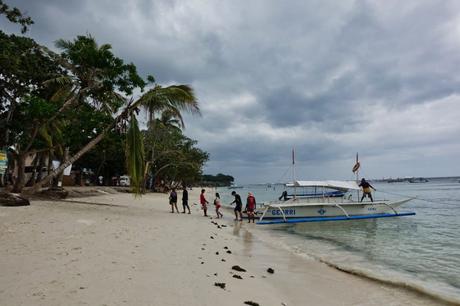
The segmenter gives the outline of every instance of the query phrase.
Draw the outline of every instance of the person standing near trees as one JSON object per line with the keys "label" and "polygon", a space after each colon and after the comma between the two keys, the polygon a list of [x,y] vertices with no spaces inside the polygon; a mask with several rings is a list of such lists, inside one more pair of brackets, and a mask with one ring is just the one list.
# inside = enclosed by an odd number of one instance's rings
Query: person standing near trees
{"label": "person standing near trees", "polygon": [[200,199],[200,203],[202,207],[204,214],[205,217],[207,217],[207,204],[209,203],[206,199],[204,193],[205,195],[205,189],[203,189],[201,190]]}
{"label": "person standing near trees", "polygon": [[174,187],[172,190],[169,197],[169,202],[171,206],[172,211],[170,212],[173,213],[174,213],[174,208],[176,209],[177,213],[179,213],[177,205],[177,194]]}
{"label": "person standing near trees", "polygon": [[184,184],[183,189],[182,198],[183,212],[181,213],[185,213],[186,211],[186,207],[188,210],[188,214],[190,214],[190,208],[188,202],[188,193],[187,188]]}

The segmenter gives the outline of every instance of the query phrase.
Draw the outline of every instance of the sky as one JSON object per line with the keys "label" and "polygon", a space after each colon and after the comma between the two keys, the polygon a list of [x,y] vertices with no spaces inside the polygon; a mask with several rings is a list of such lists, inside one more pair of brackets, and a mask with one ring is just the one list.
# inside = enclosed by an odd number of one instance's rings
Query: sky
{"label": "sky", "polygon": [[[185,134],[198,141],[198,146],[211,154],[205,169],[206,174],[223,173],[233,175],[237,184],[281,182],[290,180],[291,152],[294,147],[296,154],[296,178],[301,179],[354,179],[352,169],[358,151],[361,164],[360,175],[368,178],[460,175],[460,1],[391,0],[379,1],[355,0],[305,0],[301,1],[241,0],[224,1],[120,0],[6,0],[7,5],[19,7],[35,21],[27,35],[50,47],[60,38],[71,40],[78,35],[91,34],[100,44],[109,43],[117,56],[135,64],[142,75],[153,74],[159,84],[190,84],[194,89],[200,105],[202,116],[185,115]],[[19,33],[20,28],[1,17],[0,26],[3,31]]]}

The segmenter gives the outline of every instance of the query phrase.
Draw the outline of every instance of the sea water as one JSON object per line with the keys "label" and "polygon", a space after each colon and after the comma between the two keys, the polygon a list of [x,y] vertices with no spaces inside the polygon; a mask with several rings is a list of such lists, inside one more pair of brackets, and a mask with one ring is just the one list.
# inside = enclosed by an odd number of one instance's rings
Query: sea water
{"label": "sea water", "polygon": [[[426,183],[372,183],[377,190],[374,194],[374,199],[399,199],[412,196],[417,198],[405,204],[398,210],[416,212],[415,216],[378,219],[311,223],[301,223],[275,230],[262,224],[256,228],[260,236],[270,237],[271,241],[298,253],[315,258],[332,266],[381,281],[414,289],[432,296],[453,301],[460,302],[460,183],[458,177],[449,179],[433,179]],[[235,190],[241,195],[243,203],[248,191],[253,192],[258,202],[273,200],[280,196],[284,189],[284,185],[250,185]],[[231,189],[218,188],[224,203],[228,203],[232,200]]]}

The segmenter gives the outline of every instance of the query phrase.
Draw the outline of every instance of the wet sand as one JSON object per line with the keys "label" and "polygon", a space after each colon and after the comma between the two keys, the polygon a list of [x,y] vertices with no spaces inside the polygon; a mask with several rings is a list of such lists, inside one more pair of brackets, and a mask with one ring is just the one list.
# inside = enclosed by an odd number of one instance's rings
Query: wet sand
{"label": "wet sand", "polygon": [[[171,214],[166,194],[148,194],[138,199],[129,194],[120,193],[75,199],[71,201],[33,201],[29,207],[0,207],[0,305],[243,305],[247,300],[263,305],[439,305],[439,303],[418,294],[338,271],[319,262],[282,249],[258,238],[254,224],[234,222],[231,213],[224,211],[224,220],[204,218],[198,205],[191,205],[192,214]],[[197,202],[199,189],[195,188],[190,194],[191,203]],[[235,271],[232,266],[239,266],[247,271],[241,272]],[[267,268],[272,268],[274,273],[268,273]],[[215,284],[226,284],[224,289]],[[209,208],[210,215],[214,216],[213,210]]]}

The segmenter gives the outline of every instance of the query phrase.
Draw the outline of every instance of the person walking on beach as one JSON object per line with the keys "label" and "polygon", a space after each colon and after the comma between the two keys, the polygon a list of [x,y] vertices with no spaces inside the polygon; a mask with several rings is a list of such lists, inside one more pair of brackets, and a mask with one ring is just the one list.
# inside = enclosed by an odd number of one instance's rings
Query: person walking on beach
{"label": "person walking on beach", "polygon": [[185,213],[186,211],[186,207],[188,210],[188,214],[190,214],[190,208],[188,202],[188,192],[186,187],[184,184],[183,189],[182,198],[183,212],[181,213]]}
{"label": "person walking on beach", "polygon": [[365,180],[363,177],[359,185],[363,190],[363,194],[361,199],[360,201],[361,203],[366,196],[367,196],[370,198],[371,202],[373,202],[373,198],[371,193],[371,189],[373,189],[375,192],[376,190],[370,183]]}
{"label": "person walking on beach", "polygon": [[200,199],[200,203],[202,207],[204,214],[205,218],[207,215],[207,204],[209,203],[206,199],[204,193],[205,195],[205,189],[203,189],[201,190]]}
{"label": "person walking on beach", "polygon": [[223,215],[219,210],[221,206],[220,196],[219,193],[216,193],[215,196],[214,203],[217,216],[217,218],[222,218],[223,216]]}
{"label": "person walking on beach", "polygon": [[[234,212],[235,214],[235,221],[242,221],[242,203],[240,195],[238,194],[234,191],[231,193],[234,197],[235,198],[233,202],[230,203],[230,205],[235,204]],[[239,219],[238,217],[239,214]]]}
{"label": "person walking on beach", "polygon": [[169,197],[169,202],[171,206],[172,211],[170,212],[173,213],[174,213],[174,208],[176,209],[177,213],[179,213],[177,205],[177,194],[174,187],[172,190]]}
{"label": "person walking on beach", "polygon": [[248,223],[252,222],[251,221],[252,218],[253,222],[254,224],[255,222],[255,216],[256,200],[254,196],[250,191],[248,194],[246,206],[246,211],[248,215]]}

